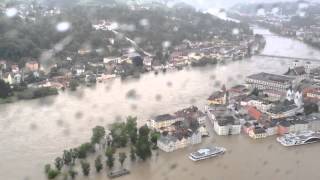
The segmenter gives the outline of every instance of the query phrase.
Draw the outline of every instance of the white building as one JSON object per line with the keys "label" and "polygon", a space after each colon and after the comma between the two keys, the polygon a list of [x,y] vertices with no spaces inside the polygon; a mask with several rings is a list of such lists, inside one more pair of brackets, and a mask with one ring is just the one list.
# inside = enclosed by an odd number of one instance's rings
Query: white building
{"label": "white building", "polygon": [[167,136],[161,135],[157,142],[157,146],[162,150],[166,152],[172,152],[178,149],[184,148],[188,146],[198,144],[202,142],[202,135],[199,131],[193,133],[191,132],[190,131],[189,135],[181,135],[177,134],[173,135],[165,135]]}
{"label": "white building", "polygon": [[291,87],[296,85],[297,83],[294,78],[281,75],[272,74],[261,72],[263,73],[254,74],[247,77],[246,82],[249,87],[253,89],[256,88],[260,90],[263,90],[268,89],[280,91],[285,92]]}
{"label": "white building", "polygon": [[241,130],[241,126],[239,121],[238,121],[232,116],[219,116],[221,117],[216,117],[216,121],[215,119],[213,123],[214,124],[214,128],[215,132],[219,135],[231,135],[240,134]]}
{"label": "white building", "polygon": [[162,114],[164,115],[160,115],[153,118],[149,120],[148,120],[147,124],[149,128],[159,130],[160,128],[164,128],[169,126],[178,121],[182,121],[185,119],[181,118],[178,118],[175,116],[168,114]]}

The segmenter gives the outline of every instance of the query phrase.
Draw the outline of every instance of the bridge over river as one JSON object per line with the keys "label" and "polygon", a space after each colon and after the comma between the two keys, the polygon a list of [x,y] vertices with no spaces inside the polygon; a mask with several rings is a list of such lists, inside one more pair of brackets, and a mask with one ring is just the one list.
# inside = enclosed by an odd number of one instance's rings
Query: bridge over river
{"label": "bridge over river", "polygon": [[278,55],[264,54],[259,54],[254,56],[261,57],[265,57],[278,59],[291,60],[303,61],[316,62],[320,63],[320,59],[312,58],[306,58],[298,57],[282,56]]}

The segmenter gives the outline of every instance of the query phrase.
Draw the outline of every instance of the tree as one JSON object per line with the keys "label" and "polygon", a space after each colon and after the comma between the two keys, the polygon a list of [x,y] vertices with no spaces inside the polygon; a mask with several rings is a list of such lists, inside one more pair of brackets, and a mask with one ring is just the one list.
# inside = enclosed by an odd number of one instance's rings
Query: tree
{"label": "tree", "polygon": [[98,155],[95,161],[95,166],[96,170],[98,173],[102,170],[103,166],[101,159],[102,158],[100,154],[99,157]]}
{"label": "tree", "polygon": [[106,163],[110,170],[111,169],[112,169],[114,165],[114,160],[115,160],[113,156],[115,152],[115,150],[111,147],[110,146],[106,149],[106,153],[105,154],[107,158]]}
{"label": "tree", "polygon": [[153,144],[154,148],[158,147],[157,146],[157,142],[160,137],[160,133],[153,131],[151,134],[151,141]]}
{"label": "tree", "polygon": [[122,152],[120,152],[119,155],[119,161],[121,165],[122,168],[123,166],[123,164],[127,157],[126,153]]}
{"label": "tree", "polygon": [[46,164],[44,170],[45,168],[45,173],[48,174],[49,170],[50,172],[51,166],[50,164]]}
{"label": "tree", "polygon": [[136,154],[134,146],[131,146],[130,151],[130,155],[131,161],[135,161],[136,159]]}
{"label": "tree", "polygon": [[151,152],[151,145],[149,140],[149,136],[150,130],[147,126],[142,126],[139,130],[139,135],[138,140],[136,144],[136,152],[137,156],[141,158],[142,160],[146,160],[147,158],[151,157],[152,153]]}
{"label": "tree", "polygon": [[88,176],[90,172],[90,164],[89,163],[85,161],[81,161],[81,166],[83,174],[83,175]]}
{"label": "tree", "polygon": [[72,157],[72,153],[70,149],[70,151],[64,150],[63,154],[63,158],[64,164],[68,166],[72,164],[73,158]]}
{"label": "tree", "polygon": [[115,160],[113,156],[108,156],[106,162],[106,163],[110,170],[111,169],[112,169],[114,165],[114,160]]}
{"label": "tree", "polygon": [[61,157],[57,157],[55,160],[55,165],[58,171],[59,170],[60,171],[62,169],[63,165],[63,159]]}
{"label": "tree", "polygon": [[95,126],[97,127],[93,128],[92,132],[93,134],[91,138],[91,143],[94,144],[99,144],[104,137],[105,135],[105,128],[101,126]]}
{"label": "tree", "polygon": [[78,153],[78,158],[83,159],[87,157],[87,153],[96,151],[94,150],[94,146],[90,143],[85,143],[83,144],[79,147],[77,151]]}
{"label": "tree", "polygon": [[47,175],[48,179],[53,179],[57,177],[60,173],[60,171],[59,170],[51,169],[49,170]]}
{"label": "tree", "polygon": [[126,129],[126,124],[124,123],[115,123],[111,125],[111,135],[113,139],[113,145],[117,147],[125,147],[128,141],[128,135]]}
{"label": "tree", "polygon": [[132,144],[135,144],[137,139],[137,117],[133,117],[129,116],[130,117],[127,117],[126,125],[126,129],[129,136],[130,140]]}
{"label": "tree", "polygon": [[4,81],[0,79],[0,98],[5,98],[9,97],[12,93],[12,91],[10,85]]}
{"label": "tree", "polygon": [[70,150],[72,159],[72,165],[76,164],[75,163],[76,158],[79,156],[79,153],[77,148],[72,149]]}
{"label": "tree", "polygon": [[150,132],[150,130],[146,125],[141,127],[140,126],[139,133],[139,137],[148,137]]}
{"label": "tree", "polygon": [[79,173],[72,168],[70,168],[68,172],[71,178],[71,179],[75,179],[78,174]]}
{"label": "tree", "polygon": [[76,91],[79,85],[78,81],[74,79],[72,79],[69,84],[69,86],[71,90],[72,91]]}

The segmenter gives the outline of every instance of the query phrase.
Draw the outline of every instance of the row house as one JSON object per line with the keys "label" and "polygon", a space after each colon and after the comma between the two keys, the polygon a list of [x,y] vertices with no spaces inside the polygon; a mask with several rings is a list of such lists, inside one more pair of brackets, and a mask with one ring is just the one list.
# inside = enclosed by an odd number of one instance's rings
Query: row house
{"label": "row house", "polygon": [[309,126],[308,127],[308,122],[306,121],[301,120],[293,121],[281,120],[278,125],[278,133],[279,135],[283,135],[289,133],[296,132],[300,132],[308,130]]}

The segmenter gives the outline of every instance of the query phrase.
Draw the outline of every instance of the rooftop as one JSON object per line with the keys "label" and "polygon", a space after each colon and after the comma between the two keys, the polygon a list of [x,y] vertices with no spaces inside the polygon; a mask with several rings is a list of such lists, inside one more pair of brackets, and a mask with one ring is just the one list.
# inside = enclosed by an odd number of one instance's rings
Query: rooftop
{"label": "rooftop", "polygon": [[265,81],[276,83],[282,83],[282,84],[286,83],[288,84],[290,83],[295,79],[293,78],[281,75],[272,74],[263,72],[260,73],[251,75],[246,78],[251,79]]}
{"label": "rooftop", "polygon": [[168,114],[162,114],[164,115],[159,115],[154,118],[154,120],[158,122],[163,121],[171,120],[176,119],[176,117],[172,115]]}
{"label": "rooftop", "polygon": [[238,125],[241,123],[234,118],[236,117],[225,115],[227,116],[217,116],[216,118],[219,125],[220,126],[234,125]]}

